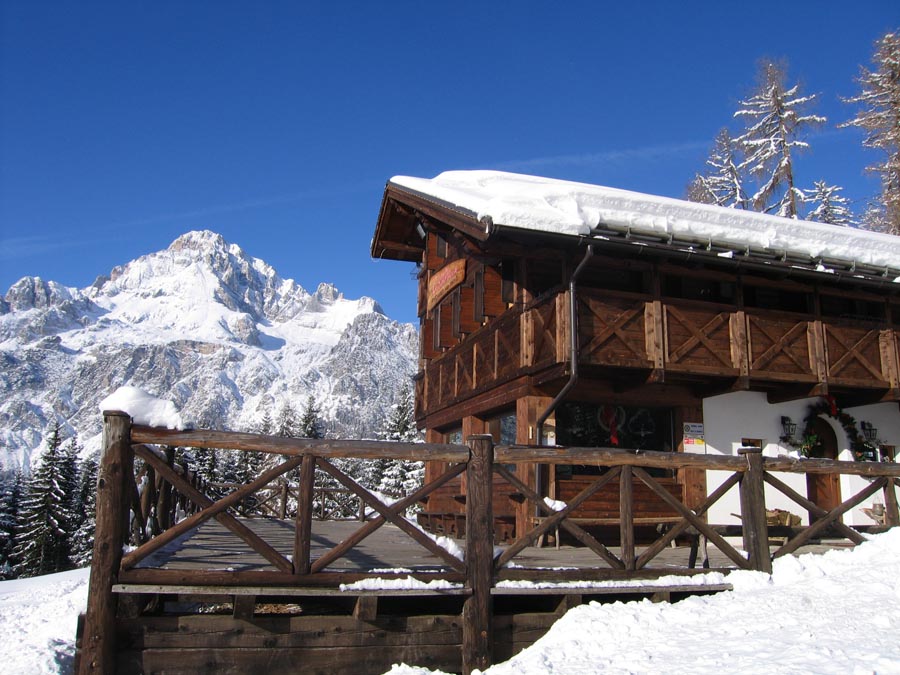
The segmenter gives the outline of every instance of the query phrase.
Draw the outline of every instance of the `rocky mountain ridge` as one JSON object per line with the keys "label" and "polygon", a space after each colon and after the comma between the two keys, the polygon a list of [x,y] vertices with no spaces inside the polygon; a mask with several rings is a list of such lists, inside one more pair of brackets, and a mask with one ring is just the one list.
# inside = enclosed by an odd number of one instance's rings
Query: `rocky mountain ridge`
{"label": "rocky mountain ridge", "polygon": [[311,294],[291,279],[282,279],[272,267],[208,230],[183,234],[166,249],[119,266],[86,288],[77,289],[29,276],[15,283],[0,302],[0,464],[9,467],[29,463],[53,421],[59,421],[67,435],[76,434],[87,452],[99,447],[101,424],[97,403],[122,384],[138,386],[158,397],[173,400],[187,422],[221,429],[252,430],[266,412],[273,420],[286,400],[299,412],[310,394],[315,398],[330,436],[373,437],[380,429],[399,388],[416,371],[417,335],[415,327],[390,320],[372,298],[347,299],[331,284],[323,283]]}

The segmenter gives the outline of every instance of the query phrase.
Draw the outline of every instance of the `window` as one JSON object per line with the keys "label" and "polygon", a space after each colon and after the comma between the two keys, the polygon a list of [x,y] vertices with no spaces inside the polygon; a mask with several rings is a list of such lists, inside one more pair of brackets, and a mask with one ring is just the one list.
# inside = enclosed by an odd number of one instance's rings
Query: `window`
{"label": "window", "polygon": [[[613,405],[603,405],[572,403],[564,403],[556,411],[557,442],[564,446],[587,447],[612,447],[639,450],[650,450],[670,452],[674,450],[673,417],[671,408],[657,408]],[[597,466],[559,466],[556,473],[562,477],[566,474],[594,474],[602,472]]]}

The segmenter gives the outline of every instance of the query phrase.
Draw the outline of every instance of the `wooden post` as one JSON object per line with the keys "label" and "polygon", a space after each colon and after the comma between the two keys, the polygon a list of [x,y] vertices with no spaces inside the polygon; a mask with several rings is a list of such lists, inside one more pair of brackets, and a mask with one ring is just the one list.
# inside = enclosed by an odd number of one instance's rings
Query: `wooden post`
{"label": "wooden post", "polygon": [[632,467],[627,465],[622,467],[619,478],[620,500],[620,538],[621,556],[626,570],[635,570],[635,544],[633,510],[633,486]]}
{"label": "wooden post", "polygon": [[[173,487],[167,482],[160,477],[158,481],[159,487],[159,491],[157,497],[157,518],[161,532],[174,525],[173,509],[174,505],[173,494]],[[175,447],[169,446],[165,446],[166,464],[174,469],[175,461]]]}
{"label": "wooden post", "polygon": [[892,527],[900,526],[900,509],[898,509],[898,500],[896,492],[896,488],[897,478],[888,478],[888,481],[883,490],[885,510],[885,525]]}
{"label": "wooden post", "polygon": [[117,600],[111,589],[117,579],[128,522],[131,490],[126,488],[128,481],[133,481],[133,456],[130,444],[131,418],[123,412],[105,412],[104,417],[103,442],[96,493],[96,526],[87,606],[78,671],[79,675],[94,673],[115,673],[115,627]]}
{"label": "wooden post", "polygon": [[737,453],[747,458],[748,468],[741,479],[740,488],[741,515],[744,547],[752,569],[768,573],[772,573],[772,564],[769,552],[765,497],[764,470],[762,452],[760,448],[740,448]]}
{"label": "wooden post", "polygon": [[315,456],[307,454],[303,456],[300,471],[300,485],[298,494],[293,564],[295,574],[310,574],[310,564],[311,527],[313,512],[313,504],[315,461]]}
{"label": "wooden post", "polygon": [[485,669],[492,664],[492,603],[491,588],[493,580],[493,514],[492,503],[493,443],[491,435],[475,435],[469,437],[470,457],[467,467],[466,530],[466,563],[467,585],[471,591],[471,596],[466,599],[463,609],[463,673],[467,675],[476,669]]}

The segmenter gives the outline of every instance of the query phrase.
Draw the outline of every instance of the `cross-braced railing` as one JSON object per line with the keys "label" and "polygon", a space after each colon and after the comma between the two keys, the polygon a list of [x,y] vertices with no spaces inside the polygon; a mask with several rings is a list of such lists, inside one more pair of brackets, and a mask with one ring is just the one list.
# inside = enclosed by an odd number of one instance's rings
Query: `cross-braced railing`
{"label": "cross-braced railing", "polygon": [[[764,458],[758,450],[731,457],[598,448],[495,446],[490,436],[471,436],[465,445],[295,439],[215,431],[176,431],[133,425],[125,413],[107,413],[97,493],[97,525],[88,605],[80,655],[80,673],[112,672],[117,601],[113,586],[129,585],[249,587],[273,590],[286,587],[331,587],[376,576],[409,576],[410,572],[336,571],[333,565],[388,522],[438,559],[438,564],[411,573],[421,580],[440,579],[459,583],[464,600],[463,660],[465,672],[491,664],[492,593],[498,579],[522,577],[536,581],[660,576],[647,565],[678,536],[687,533],[707,539],[739,568],[771,571],[772,558],[789,553],[830,529],[858,544],[863,536],[839,521],[842,515],[880,490],[884,494],[886,526],[900,525],[895,487],[900,479],[900,464]],[[262,569],[161,569],[148,564],[149,557],[213,518],[266,560]],[[175,446],[268,453],[278,460],[249,483],[215,499],[190,468],[174,463]],[[446,463],[447,467],[437,478],[394,503],[386,503],[336,466],[335,459],[342,458],[421,460]],[[405,517],[406,510],[465,473],[465,559],[449,552]],[[338,544],[312,555],[313,523],[316,507],[316,470],[327,475],[374,513]],[[274,484],[278,490],[289,472],[297,493],[290,554],[263,539],[241,516],[240,505]],[[518,463],[590,464],[607,469],[558,511],[505,466]],[[505,566],[539,538],[554,528],[562,528],[597,555],[601,565],[569,571],[510,568]],[[779,472],[849,474],[869,477],[870,485],[828,511],[802,496],[774,475]],[[508,547],[494,550],[493,474],[503,477],[541,516]],[[770,552],[766,514],[766,483],[810,512],[816,521],[795,533],[774,553]],[[576,522],[579,507],[614,485],[618,487],[618,553]],[[686,504],[650,473],[652,469],[726,471],[729,477],[699,504]],[[635,544],[635,486],[642,485],[671,510],[668,529],[641,551]],[[739,488],[743,552],[732,546],[707,517],[712,506],[734,487]]]}
{"label": "cross-braced railing", "polygon": [[[863,534],[840,521],[844,514],[879,492],[883,493],[886,527],[900,525],[895,487],[900,483],[900,465],[892,463],[861,462],[763,457],[758,449],[741,449],[739,457],[731,457],[643,451],[639,453],[607,448],[551,448],[524,446],[496,447],[493,470],[513,486],[540,515],[535,526],[521,535],[494,560],[494,570],[500,574],[504,566],[545,535],[561,528],[593,552],[612,570],[627,574],[641,571],[679,536],[688,533],[712,544],[739,568],[770,572],[772,559],[792,552],[826,533],[834,533],[857,544],[864,541]],[[589,464],[608,469],[558,510],[504,466],[515,461],[551,464]],[[869,485],[830,509],[822,508],[776,477],[777,473],[859,475],[872,480]],[[727,471],[727,478],[699,504],[689,505],[682,502],[647,471],[652,468]],[[600,492],[618,488],[618,555],[576,521],[579,508]],[[809,512],[815,520],[807,528],[779,528],[778,535],[789,529],[785,544],[770,552],[765,483],[770,485]],[[635,545],[635,480],[645,485],[671,512],[661,535],[639,553]],[[735,486],[740,492],[741,526],[721,527],[709,523],[707,513]],[[743,551],[737,549],[722,535],[737,532],[743,537]],[[609,570],[599,569],[594,571],[578,570],[579,577],[609,576]]]}

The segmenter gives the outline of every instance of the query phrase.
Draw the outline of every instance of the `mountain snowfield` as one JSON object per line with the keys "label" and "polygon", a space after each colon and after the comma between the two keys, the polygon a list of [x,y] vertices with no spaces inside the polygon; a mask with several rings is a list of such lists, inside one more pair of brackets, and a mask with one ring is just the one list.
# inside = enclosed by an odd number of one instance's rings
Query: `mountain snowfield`
{"label": "mountain snowfield", "polygon": [[281,278],[273,268],[210,231],[193,231],[179,237],[168,248],[119,266],[87,288],[77,289],[29,276],[14,284],[0,302],[0,464],[9,467],[30,463],[52,422],[59,420],[66,436],[76,433],[86,452],[99,448],[102,422],[97,403],[120,386],[131,385],[174,403],[188,424],[243,431],[252,430],[266,411],[274,421],[284,400],[300,413],[309,395],[316,399],[329,436],[371,437],[377,434],[400,387],[416,372],[417,329],[388,319],[373,298],[346,299],[332,284],[323,283],[311,294],[292,280]]}

